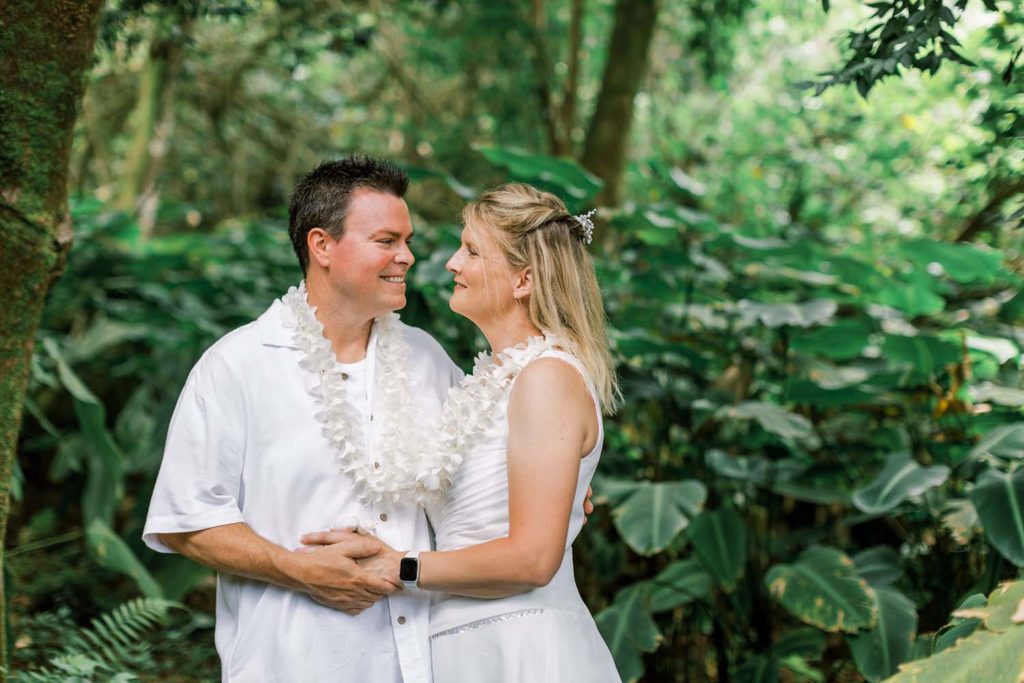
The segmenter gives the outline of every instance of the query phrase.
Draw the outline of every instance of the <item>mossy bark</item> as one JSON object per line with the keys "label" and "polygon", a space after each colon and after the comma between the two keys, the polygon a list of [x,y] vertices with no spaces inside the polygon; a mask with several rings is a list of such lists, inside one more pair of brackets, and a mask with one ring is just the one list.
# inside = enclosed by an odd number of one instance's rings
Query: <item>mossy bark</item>
{"label": "mossy bark", "polygon": [[598,202],[604,205],[617,205],[620,199],[621,179],[626,158],[627,146],[634,108],[634,99],[647,71],[649,60],[649,53],[659,8],[659,0],[616,0],[615,18],[598,100],[586,136],[582,161],[583,165],[605,181],[605,186],[598,198]]}
{"label": "mossy bark", "polygon": [[[47,289],[60,273],[71,239],[71,225],[67,204],[67,179],[73,124],[84,87],[84,76],[91,63],[102,0],[3,0],[0,4],[0,292],[4,298],[0,311],[0,470],[0,540],[4,539],[9,509],[9,490],[32,351]],[[0,617],[0,666],[7,666],[5,613]],[[0,578],[0,610],[6,603]]]}

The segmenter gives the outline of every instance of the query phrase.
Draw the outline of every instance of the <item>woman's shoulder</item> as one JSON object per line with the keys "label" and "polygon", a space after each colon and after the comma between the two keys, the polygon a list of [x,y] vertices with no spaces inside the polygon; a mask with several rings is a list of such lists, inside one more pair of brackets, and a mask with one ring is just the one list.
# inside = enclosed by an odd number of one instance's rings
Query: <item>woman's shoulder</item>
{"label": "woman's shoulder", "polygon": [[552,348],[532,360],[520,371],[512,390],[513,397],[527,395],[534,401],[538,401],[551,406],[564,407],[567,401],[582,401],[584,405],[591,401],[591,393],[582,364],[570,353]]}

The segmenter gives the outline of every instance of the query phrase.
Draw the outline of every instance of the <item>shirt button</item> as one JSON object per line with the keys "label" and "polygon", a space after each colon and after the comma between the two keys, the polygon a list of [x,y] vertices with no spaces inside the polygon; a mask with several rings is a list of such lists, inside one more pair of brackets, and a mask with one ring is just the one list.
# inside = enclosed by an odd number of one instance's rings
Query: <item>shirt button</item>
{"label": "shirt button", "polygon": [[379,517],[381,521],[386,522],[388,519],[388,517],[386,513],[381,513]]}
{"label": "shirt button", "polygon": [[382,466],[381,465],[379,462],[375,462],[374,464],[374,468],[377,469],[378,469]]}
{"label": "shirt button", "polygon": [[404,616],[400,616],[397,620],[398,624],[400,624],[401,625],[406,623],[406,619]]}

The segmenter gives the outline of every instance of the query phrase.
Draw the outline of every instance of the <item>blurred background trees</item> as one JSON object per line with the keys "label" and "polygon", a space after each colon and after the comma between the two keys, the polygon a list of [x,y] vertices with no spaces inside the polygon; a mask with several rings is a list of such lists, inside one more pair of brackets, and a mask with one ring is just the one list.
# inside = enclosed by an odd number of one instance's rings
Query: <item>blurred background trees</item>
{"label": "blurred background trees", "polygon": [[1024,11],[1012,0],[787,3],[780,0],[533,0],[524,3],[237,0],[108,1],[68,160],[75,239],[64,274],[50,293],[28,374],[5,564],[14,670],[109,679],[117,672],[170,680],[218,678],[211,628],[213,583],[207,570],[144,550],[139,536],[171,409],[190,366],[213,339],[256,316],[300,276],[286,238],[286,198],[294,182],[320,159],[358,150],[401,160],[415,180],[409,201],[416,217],[418,262],[405,320],[429,329],[465,367],[484,342],[447,310],[444,262],[457,242],[459,206],[478,190],[514,177],[556,191],[578,210],[599,207],[597,257],[627,401],[609,426],[598,494],[604,502],[575,549],[580,584],[626,679],[665,681],[882,680],[907,660],[948,673],[960,666],[994,666],[986,681],[1017,680],[999,653],[1018,651],[1024,626],[1000,615],[1024,596],[992,592],[1024,566],[1024,387],[1021,376],[1024,315],[1022,81],[1011,74],[1022,42]]}

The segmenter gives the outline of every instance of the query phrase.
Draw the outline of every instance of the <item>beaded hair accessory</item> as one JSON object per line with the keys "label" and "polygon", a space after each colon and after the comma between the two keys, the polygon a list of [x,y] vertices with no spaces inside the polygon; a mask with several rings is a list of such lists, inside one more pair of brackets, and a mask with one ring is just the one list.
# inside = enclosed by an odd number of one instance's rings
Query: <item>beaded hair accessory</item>
{"label": "beaded hair accessory", "polygon": [[594,224],[591,218],[596,212],[596,210],[591,210],[591,211],[581,214],[572,217],[579,223],[582,228],[583,239],[584,243],[588,245],[592,243],[593,236]]}

